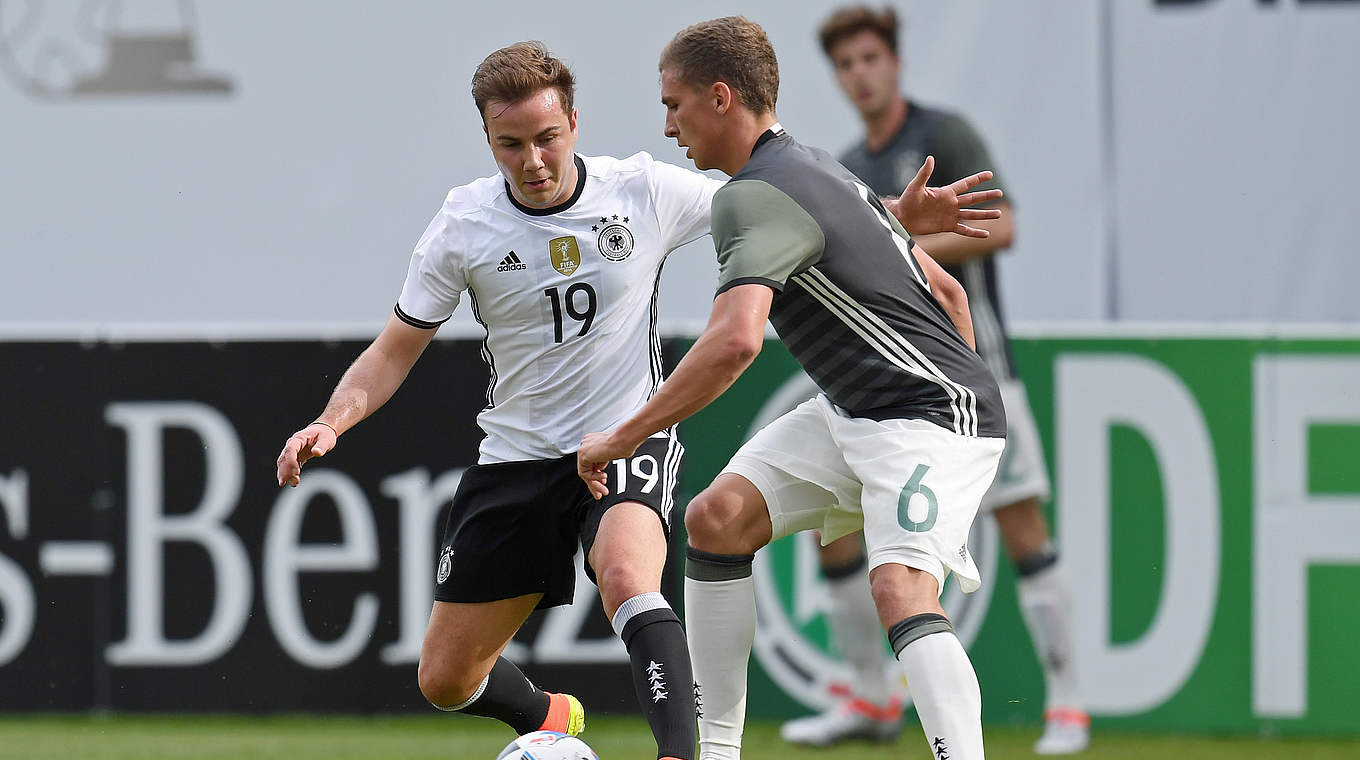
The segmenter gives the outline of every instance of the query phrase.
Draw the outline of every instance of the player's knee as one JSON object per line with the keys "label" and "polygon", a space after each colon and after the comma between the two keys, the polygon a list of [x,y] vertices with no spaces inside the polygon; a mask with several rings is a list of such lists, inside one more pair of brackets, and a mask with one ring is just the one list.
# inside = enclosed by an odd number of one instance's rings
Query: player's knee
{"label": "player's knee", "polygon": [[740,496],[731,492],[710,488],[696,496],[686,510],[685,523],[690,546],[705,551],[724,554],[752,554],[768,540],[768,527],[763,531],[765,540],[761,541],[761,527],[749,512]]}
{"label": "player's knee", "polygon": [[606,611],[615,610],[625,601],[639,594],[656,590],[660,580],[648,577],[648,573],[627,563],[615,562],[596,569],[596,578],[602,601]]}
{"label": "player's knee", "polygon": [[696,496],[689,504],[686,510],[684,518],[686,530],[690,544],[701,548],[715,535],[721,532],[725,524],[722,513],[713,499],[705,491]]}
{"label": "player's knee", "polygon": [[917,614],[942,612],[939,602],[939,584],[935,576],[927,571],[890,562],[875,568],[870,574],[871,593],[878,609],[885,619],[898,619]]}
{"label": "player's knee", "polygon": [[418,685],[424,697],[432,704],[442,709],[464,704],[475,693],[485,674],[475,676],[447,662],[437,663],[422,657],[418,667]]}

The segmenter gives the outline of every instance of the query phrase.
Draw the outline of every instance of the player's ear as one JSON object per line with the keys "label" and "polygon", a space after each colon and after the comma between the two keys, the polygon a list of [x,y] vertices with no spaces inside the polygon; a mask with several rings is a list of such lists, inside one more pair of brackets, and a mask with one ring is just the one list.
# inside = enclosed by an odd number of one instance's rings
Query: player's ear
{"label": "player's ear", "polygon": [[725,114],[734,102],[734,94],[730,87],[727,83],[719,81],[712,84],[711,97],[715,110],[720,114]]}
{"label": "player's ear", "polygon": [[569,115],[569,129],[574,135],[577,131],[578,108],[573,108]]}

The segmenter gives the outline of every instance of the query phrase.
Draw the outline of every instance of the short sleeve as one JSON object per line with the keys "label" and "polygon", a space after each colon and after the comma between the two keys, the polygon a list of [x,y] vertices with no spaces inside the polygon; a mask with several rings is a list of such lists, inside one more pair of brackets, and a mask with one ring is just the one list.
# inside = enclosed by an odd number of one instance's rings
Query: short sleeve
{"label": "short sleeve", "polygon": [[955,114],[950,114],[939,124],[930,149],[936,155],[937,167],[931,180],[932,184],[944,184],[986,170],[993,171],[994,179],[979,186],[975,190],[1003,189],[1006,193],[1006,202],[1013,202],[1009,191],[1004,188],[1001,179],[1001,173],[995,165],[982,139],[967,120]]}
{"label": "short sleeve", "polygon": [[777,292],[782,291],[789,277],[805,269],[818,260],[825,246],[825,237],[820,227],[807,211],[786,194],[768,183],[756,180],[740,180],[727,183],[715,196],[713,204],[713,232],[719,265],[718,294],[738,285],[755,283],[767,285]]}
{"label": "short sleeve", "polygon": [[431,221],[417,244],[410,260],[407,277],[395,309],[396,315],[406,323],[416,327],[431,329],[436,328],[450,317],[459,302],[461,292],[467,288],[464,256],[456,246],[458,242],[455,236],[456,222],[444,208]]}
{"label": "short sleeve", "polygon": [[712,201],[715,194],[725,183],[705,175],[663,162],[652,162],[650,176],[651,190],[661,232],[663,249],[668,252],[710,232]]}

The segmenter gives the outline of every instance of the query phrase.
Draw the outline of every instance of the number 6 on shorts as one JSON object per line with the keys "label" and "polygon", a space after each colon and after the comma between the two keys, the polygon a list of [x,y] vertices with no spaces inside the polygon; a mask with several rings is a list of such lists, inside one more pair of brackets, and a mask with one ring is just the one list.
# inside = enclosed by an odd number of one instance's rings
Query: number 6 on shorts
{"label": "number 6 on shorts", "polygon": [[897,516],[899,524],[905,529],[912,532],[928,532],[935,525],[938,513],[938,502],[933,490],[920,483],[931,467],[922,464],[917,467],[899,495]]}

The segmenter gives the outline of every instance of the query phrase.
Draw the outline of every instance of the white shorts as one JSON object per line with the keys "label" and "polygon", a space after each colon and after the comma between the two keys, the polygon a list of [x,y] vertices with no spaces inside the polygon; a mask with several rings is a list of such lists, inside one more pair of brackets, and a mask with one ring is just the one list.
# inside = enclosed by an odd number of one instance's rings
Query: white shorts
{"label": "white shorts", "polygon": [[962,591],[971,592],[980,585],[979,572],[967,549],[969,532],[983,495],[992,482],[1006,442],[1000,438],[965,437],[923,420],[873,420],[847,416],[821,394],[769,423],[739,449],[722,472],[740,475],[756,486],[765,499],[773,528],[772,540],[803,530],[820,529],[824,544],[863,528],[870,568],[893,562],[932,573],[942,591],[948,572],[956,573]]}
{"label": "white shorts", "polygon": [[998,380],[1007,420],[1007,432],[1006,447],[994,482],[983,498],[981,504],[982,511],[989,512],[1031,498],[1044,502],[1049,498],[1050,488],[1043,452],[1033,415],[1028,402],[1024,384],[1012,378]]}

